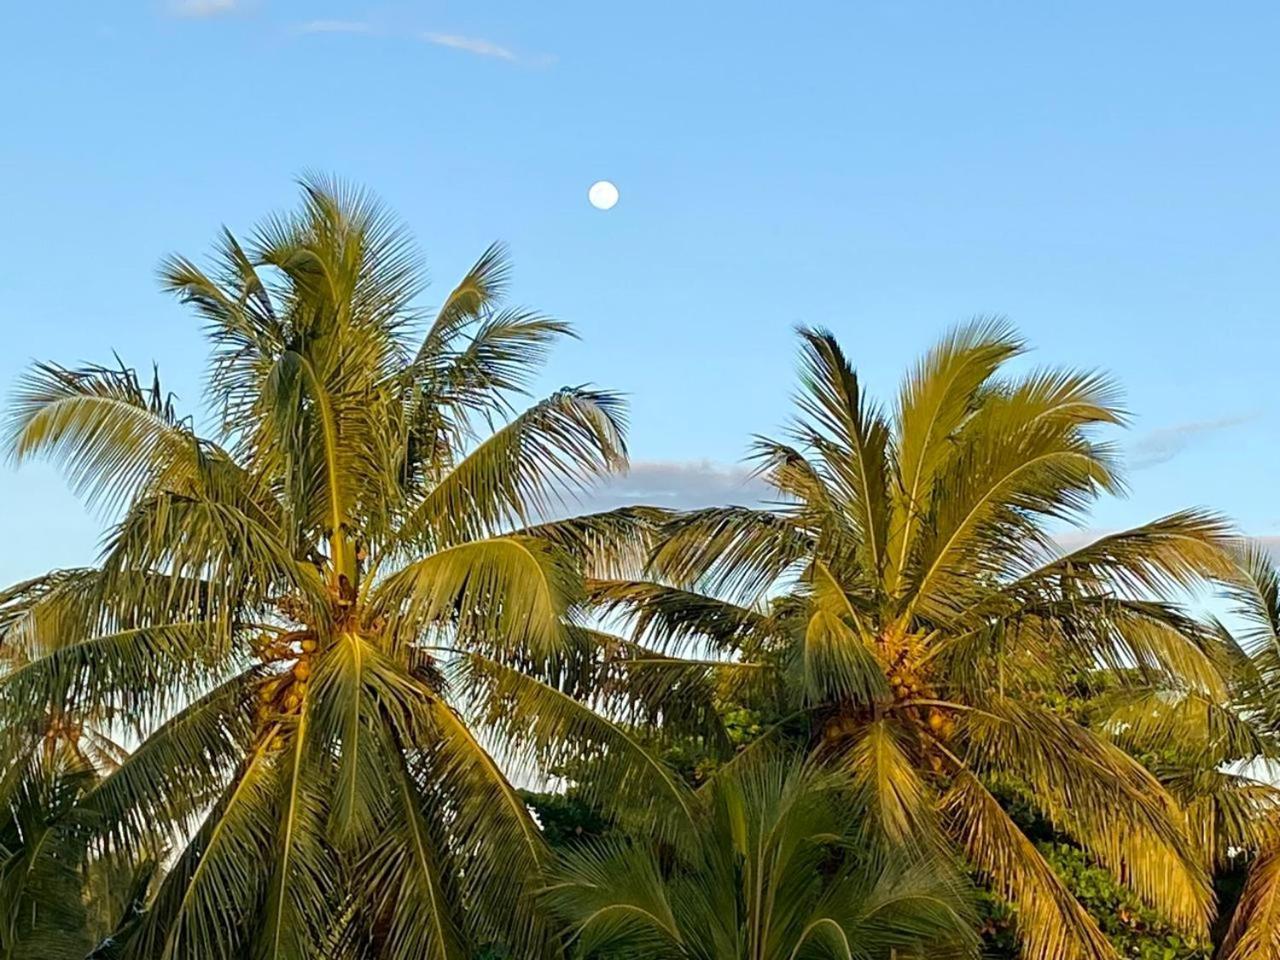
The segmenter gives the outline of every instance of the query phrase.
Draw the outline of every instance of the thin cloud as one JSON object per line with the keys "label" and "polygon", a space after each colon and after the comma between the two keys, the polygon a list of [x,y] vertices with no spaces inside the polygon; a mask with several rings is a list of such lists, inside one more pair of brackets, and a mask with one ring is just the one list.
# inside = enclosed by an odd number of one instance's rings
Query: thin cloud
{"label": "thin cloud", "polygon": [[1255,414],[1248,414],[1196,421],[1190,421],[1151,431],[1134,442],[1128,449],[1129,467],[1135,471],[1167,462],[1185,450],[1198,439],[1214,433],[1240,425],[1254,419]]}
{"label": "thin cloud", "polygon": [[235,12],[239,6],[239,0],[176,0],[170,6],[170,11],[176,16],[186,18],[199,19],[220,16]]}
{"label": "thin cloud", "polygon": [[[422,39],[429,43],[479,56],[497,59],[512,63],[526,62],[511,49],[483,38],[470,37],[454,34],[434,32],[427,32],[422,35]],[[549,58],[541,57],[535,62],[544,63],[550,62]]]}
{"label": "thin cloud", "polygon": [[612,478],[584,496],[578,507],[583,512],[596,512],[632,504],[639,504],[677,509],[687,509],[730,504],[757,505],[771,497],[770,489],[745,467],[715,463],[710,461],[636,461],[627,474]]}
{"label": "thin cloud", "polygon": [[1280,535],[1267,535],[1253,538],[1253,540],[1265,550],[1270,553],[1276,563],[1280,563]]}
{"label": "thin cloud", "polygon": [[360,21],[332,20],[319,19],[306,22],[299,25],[298,30],[304,33],[334,33],[357,34],[370,34],[376,31],[370,23]]}

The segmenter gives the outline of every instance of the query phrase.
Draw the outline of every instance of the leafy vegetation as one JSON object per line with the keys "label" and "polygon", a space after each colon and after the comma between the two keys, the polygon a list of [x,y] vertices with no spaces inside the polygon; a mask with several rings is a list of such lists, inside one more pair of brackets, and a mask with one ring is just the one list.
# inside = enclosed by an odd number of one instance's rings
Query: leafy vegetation
{"label": "leafy vegetation", "polygon": [[[434,312],[420,309],[422,265],[402,229],[363,193],[311,179],[296,213],[267,220],[246,242],[224,232],[208,269],[182,257],[163,264],[163,284],[200,318],[209,342],[209,430],[200,433],[160,385],[127,367],[37,365],[18,383],[6,425],[13,460],[52,459],[109,524],[96,565],[55,571],[0,592],[0,960],[407,958],[730,958],[1019,956],[1029,960],[1280,959],[1280,814],[1267,767],[1280,751],[1280,574],[1211,512],[1188,510],[1063,551],[1063,533],[1122,480],[1104,431],[1124,423],[1114,383],[1094,372],[1014,369],[1025,344],[1004,322],[983,320],[952,330],[909,371],[893,403],[874,403],[832,334],[804,329],[797,414],[784,440],[758,439],[752,452],[777,501],[767,508],[728,505],[680,514],[645,506],[561,519],[565,498],[626,465],[622,403],[606,390],[567,387],[526,407],[519,399],[565,323],[504,303],[510,273],[502,248],[489,248]],[[1211,584],[1236,605],[1229,626],[1188,612],[1187,591]]]}

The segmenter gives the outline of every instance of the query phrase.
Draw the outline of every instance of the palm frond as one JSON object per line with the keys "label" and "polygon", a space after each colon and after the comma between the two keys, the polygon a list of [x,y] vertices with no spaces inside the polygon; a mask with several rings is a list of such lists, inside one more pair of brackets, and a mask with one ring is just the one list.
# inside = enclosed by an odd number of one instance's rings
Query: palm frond
{"label": "palm frond", "polygon": [[563,618],[579,592],[571,562],[556,553],[545,542],[534,538],[510,536],[470,542],[442,550],[409,564],[376,587],[369,601],[377,616],[386,618],[389,634],[400,644],[411,644],[444,628],[452,628],[468,643],[474,643],[486,649],[524,647],[546,654],[563,644]]}
{"label": "palm frond", "polygon": [[562,390],[529,409],[490,436],[438,480],[405,521],[401,534],[407,543],[419,539],[427,543],[450,544],[495,534],[514,523],[528,525],[531,516],[544,515],[599,477],[625,466],[625,447],[621,433],[621,407],[616,395],[579,388]]}
{"label": "palm frond", "polygon": [[582,785],[587,794],[605,809],[650,820],[656,828],[676,838],[692,827],[694,796],[673,771],[627,730],[553,687],[488,658],[472,654],[460,663],[459,687],[466,690],[471,707],[483,727],[499,735],[514,759],[523,755],[525,769],[553,771],[569,760],[589,771]]}
{"label": "palm frond", "polygon": [[1252,865],[1222,950],[1225,960],[1271,960],[1280,955],[1280,836],[1273,821],[1268,842]]}
{"label": "palm frond", "polygon": [[1037,850],[976,777],[962,772],[942,803],[948,826],[971,862],[1016,909],[1016,922],[1023,955],[1028,960],[1117,960],[1118,954],[1092,919]]}
{"label": "palm frond", "polygon": [[1025,703],[994,700],[965,718],[969,762],[979,772],[1013,775],[1030,785],[1034,799],[1051,821],[1081,842],[1088,852],[1172,922],[1196,936],[1207,936],[1212,910],[1212,889],[1202,866],[1179,828],[1176,806],[1152,774],[1122,750],[1059,714]]}
{"label": "palm frond", "polygon": [[173,410],[172,397],[164,392],[157,376],[149,388],[142,385],[136,372],[127,368],[90,367],[75,371],[52,364],[38,364],[20,380],[8,419],[5,442],[11,459],[18,464],[43,455],[62,466],[70,483],[88,502],[110,513],[131,496],[157,484],[181,482],[187,471],[199,441]]}
{"label": "palm frond", "polygon": [[713,507],[679,515],[662,534],[661,543],[649,563],[653,577],[679,587],[699,589],[713,594],[725,592],[735,599],[751,602],[808,553],[812,545],[810,539],[788,519],[780,514],[743,507]]}
{"label": "palm frond", "polygon": [[910,554],[918,549],[915,540],[922,515],[930,509],[935,485],[939,485],[943,468],[953,457],[948,441],[972,412],[977,394],[1003,363],[1023,351],[1025,345],[1006,321],[986,318],[953,328],[917,365],[904,380],[895,410],[896,468],[897,489],[893,493],[893,533],[887,544],[891,568],[899,577],[907,571]]}
{"label": "palm frond", "polygon": [[556,520],[549,520],[519,529],[514,533],[546,540],[574,560],[587,578],[612,579],[641,576],[647,559],[655,547],[660,530],[672,517],[671,512],[663,508],[647,506],[632,506]]}

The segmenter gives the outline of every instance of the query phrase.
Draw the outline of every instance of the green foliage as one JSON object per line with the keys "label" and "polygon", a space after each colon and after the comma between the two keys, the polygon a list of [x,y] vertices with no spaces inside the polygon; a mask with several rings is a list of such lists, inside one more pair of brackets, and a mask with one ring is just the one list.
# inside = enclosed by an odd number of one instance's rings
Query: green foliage
{"label": "green foliage", "polygon": [[[1179,689],[1218,699],[1228,692],[1228,660],[1219,639],[1175,604],[1186,588],[1227,573],[1228,529],[1221,519],[1198,510],[1178,513],[1062,553],[1052,539],[1062,520],[1083,522],[1094,499],[1121,486],[1114,448],[1100,437],[1101,428],[1123,422],[1114,384],[1096,373],[1066,370],[1009,371],[1025,344],[1002,320],[978,320],[952,330],[908,372],[891,406],[871,399],[838,342],[826,330],[801,330],[801,381],[795,418],[784,440],[756,440],[761,475],[778,494],[770,509],[711,508],[676,517],[664,528],[641,581],[593,584],[587,593],[604,616],[625,619],[632,643],[645,643],[734,676],[774,721],[758,731],[758,741],[803,740],[814,761],[846,776],[871,814],[868,840],[899,847],[960,849],[988,884],[1015,905],[1020,949],[1035,960],[1109,960],[1115,948],[1034,841],[987,788],[1002,779],[1025,783],[1036,811],[1186,936],[1207,937],[1212,895],[1204,859],[1186,831],[1175,793],[1078,711],[1079,677],[1102,667],[1126,688]],[[676,759],[696,776],[706,775],[696,752]]]}
{"label": "green foliage", "polygon": [[[556,936],[532,901],[549,850],[484,736],[539,765],[538,747],[471,725],[513,711],[548,743],[620,744],[617,726],[536,675],[568,659],[572,610],[581,597],[585,557],[570,544],[523,529],[625,462],[623,407],[612,393],[565,387],[519,414],[513,404],[566,324],[502,302],[510,271],[503,249],[489,248],[431,318],[420,310],[421,261],[402,228],[366,194],[315,177],[304,182],[298,211],[266,220],[246,243],[224,232],[209,268],[176,256],[162,266],[162,284],[195,313],[210,343],[211,436],[200,436],[162,388],[124,367],[36,365],[19,383],[4,428],[12,460],[52,459],[74,487],[113,518],[98,567],[49,574],[0,594],[0,772],[6,782],[43,743],[79,755],[107,751],[100,778],[68,800],[45,790],[38,805],[4,796],[0,944],[5,960],[59,937],[76,942],[44,956],[83,955],[92,946],[80,894],[99,854],[140,866],[162,840],[178,842],[142,913],[94,894],[94,924],[114,927],[136,957],[279,960],[307,957],[464,960],[481,944],[501,941],[524,960],[557,953]],[[137,746],[113,753],[102,745],[121,731]],[[637,753],[636,766],[662,779],[651,759]],[[631,780],[621,760],[614,777]]]}
{"label": "green foliage", "polygon": [[[1280,574],[1260,547],[1236,549],[1218,516],[1186,510],[1062,553],[1053,540],[1063,521],[1084,522],[1095,498],[1121,489],[1117,455],[1100,430],[1124,422],[1113,383],[1092,371],[1010,369],[1026,345],[1003,320],[979,320],[952,330],[908,372],[894,401],[877,404],[831,333],[802,329],[798,412],[784,440],[757,439],[753,454],[778,497],[768,510],[725,505],[679,514],[648,506],[549,520],[580,489],[626,464],[620,399],[590,387],[564,388],[518,412],[515,405],[565,323],[504,303],[510,269],[501,247],[490,247],[430,317],[420,311],[421,261],[402,229],[364,193],[312,178],[296,213],[267,220],[246,243],[225,232],[209,269],[179,257],[163,264],[163,284],[198,316],[210,343],[211,436],[199,435],[159,382],[123,366],[36,365],[18,384],[4,429],[13,461],[47,458],[111,521],[98,566],[53,572],[0,592],[0,960],[146,960],[192,956],[214,960],[518,960],[654,957],[776,960],[965,954],[981,943],[990,956],[1049,960],[1207,960],[1214,886],[1226,915],[1212,931],[1228,960],[1280,957],[1280,794],[1240,766],[1280,758]],[[1178,602],[1206,579],[1227,584],[1239,631],[1191,618]],[[563,792],[518,792],[508,769],[562,778]],[[973,922],[957,863],[986,888]]]}
{"label": "green foliage", "polygon": [[701,789],[697,831],[688,844],[673,849],[645,836],[617,836],[574,844],[559,858],[546,892],[547,901],[567,922],[577,956],[614,960],[790,960],[795,957],[963,957],[970,954],[975,941],[964,887],[955,866],[945,856],[879,852],[859,844],[859,821],[864,813],[840,780],[782,755],[763,750],[726,765]]}

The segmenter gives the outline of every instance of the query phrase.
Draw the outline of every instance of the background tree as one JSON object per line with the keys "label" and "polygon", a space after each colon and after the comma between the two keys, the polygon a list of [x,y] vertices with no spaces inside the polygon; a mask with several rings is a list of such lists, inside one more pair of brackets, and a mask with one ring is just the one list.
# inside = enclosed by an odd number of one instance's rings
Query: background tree
{"label": "background tree", "polygon": [[1236,575],[1226,581],[1231,627],[1217,623],[1218,636],[1232,655],[1230,698],[1223,702],[1188,686],[1166,686],[1153,692],[1122,691],[1102,705],[1104,718],[1121,743],[1138,753],[1178,799],[1202,857],[1227,883],[1244,874],[1243,886],[1230,891],[1233,895],[1219,923],[1222,956],[1231,960],[1274,960],[1280,956],[1280,792],[1275,785],[1276,764],[1280,759],[1280,575],[1269,553],[1259,544],[1244,544],[1237,553]]}
{"label": "background tree", "polygon": [[1062,554],[1054,537],[1064,522],[1080,521],[1099,494],[1120,490],[1113,450],[1093,436],[1097,427],[1122,423],[1113,384],[1097,374],[1047,369],[1012,376],[1006,368],[1024,346],[1004,323],[981,320],[951,332],[908,373],[890,415],[865,396],[856,374],[831,334],[804,329],[802,387],[789,442],[758,440],[754,452],[779,501],[772,510],[731,507],[696,511],[674,522],[653,555],[647,581],[597,580],[590,590],[601,612],[629,617],[633,636],[674,653],[719,657],[721,682],[764,687],[781,719],[761,739],[796,736],[859,791],[886,839],[929,848],[954,845],[1014,908],[1023,955],[1037,960],[1114,957],[1115,949],[992,791],[1001,779],[1027,785],[1037,813],[1182,930],[1206,938],[1213,905],[1206,867],[1187,836],[1177,802],[1152,774],[1106,737],[1054,709],[1072,678],[1101,666],[1144,688],[1170,679],[1217,699],[1225,695],[1222,646],[1171,601],[1186,587],[1225,572],[1226,526],[1209,513],[1182,512]]}
{"label": "background tree", "polygon": [[653,844],[649,837],[579,841],[563,856],[547,889],[548,902],[568,920],[577,956],[615,960],[795,960],[802,958],[962,957],[975,954],[977,943],[961,877],[954,864],[935,856],[912,861],[865,845],[853,797],[841,794],[846,783],[779,755],[761,755],[726,768],[701,788],[698,840],[683,856]]}

